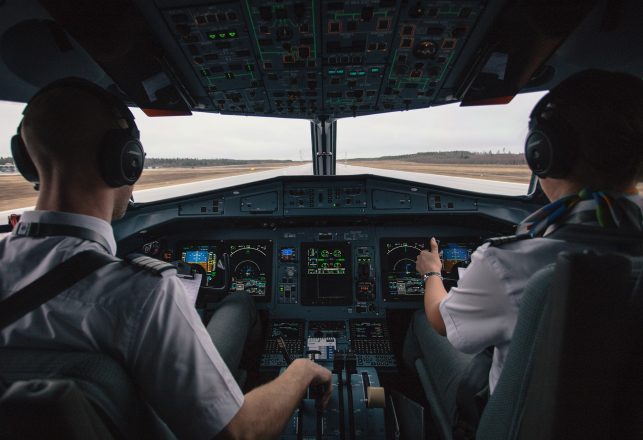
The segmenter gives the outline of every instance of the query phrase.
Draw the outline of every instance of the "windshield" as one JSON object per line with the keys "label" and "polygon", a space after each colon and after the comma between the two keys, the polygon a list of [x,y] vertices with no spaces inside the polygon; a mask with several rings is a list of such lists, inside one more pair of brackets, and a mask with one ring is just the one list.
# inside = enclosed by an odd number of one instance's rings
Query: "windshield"
{"label": "windshield", "polygon": [[[519,95],[507,106],[464,107],[454,104],[427,109],[342,119],[337,121],[337,174],[374,174],[491,194],[526,195],[531,174],[524,161],[522,153],[529,113],[543,93]],[[133,110],[147,154],[146,169],[135,188],[135,201],[147,202],[250,182],[282,175],[312,175],[310,122],[305,120],[196,113],[187,117],[149,118],[137,109]],[[4,142],[0,148],[0,213],[33,206],[37,195],[32,186],[16,173],[10,154],[9,142]],[[0,101],[0,135],[7,140],[13,136],[21,118],[24,104]]]}
{"label": "windshield", "polygon": [[531,173],[524,159],[524,142],[528,129],[527,124],[531,110],[544,93],[540,92],[516,96],[508,105],[473,107],[460,107],[458,103],[422,110],[382,114],[338,121],[338,174],[370,173],[485,193],[508,195],[527,195]]}

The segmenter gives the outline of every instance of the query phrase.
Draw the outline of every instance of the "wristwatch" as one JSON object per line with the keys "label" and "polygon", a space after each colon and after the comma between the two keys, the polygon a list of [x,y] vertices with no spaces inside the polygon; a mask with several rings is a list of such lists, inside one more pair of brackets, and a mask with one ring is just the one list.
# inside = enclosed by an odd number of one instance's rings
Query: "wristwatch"
{"label": "wristwatch", "polygon": [[443,280],[443,278],[440,272],[438,272],[430,271],[432,272],[428,272],[424,273],[423,278],[423,283],[427,283],[426,282],[431,276],[435,276],[439,278],[441,280]]}

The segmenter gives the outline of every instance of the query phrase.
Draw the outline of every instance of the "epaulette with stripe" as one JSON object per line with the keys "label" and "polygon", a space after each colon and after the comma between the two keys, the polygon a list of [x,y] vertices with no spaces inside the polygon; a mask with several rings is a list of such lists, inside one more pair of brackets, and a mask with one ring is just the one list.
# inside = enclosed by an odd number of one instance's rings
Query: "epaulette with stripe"
{"label": "epaulette with stripe", "polygon": [[528,234],[520,234],[516,235],[503,236],[497,237],[489,238],[484,242],[490,244],[490,246],[499,246],[505,244],[523,240],[531,238]]}
{"label": "epaulette with stripe", "polygon": [[141,254],[131,254],[126,256],[125,260],[128,264],[152,273],[159,276],[168,275],[170,270],[176,271],[176,267],[169,263]]}

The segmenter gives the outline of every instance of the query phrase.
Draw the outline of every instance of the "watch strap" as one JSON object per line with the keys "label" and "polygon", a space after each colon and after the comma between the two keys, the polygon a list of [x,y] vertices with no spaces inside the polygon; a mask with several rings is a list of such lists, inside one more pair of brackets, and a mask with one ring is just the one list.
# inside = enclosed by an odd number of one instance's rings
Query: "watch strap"
{"label": "watch strap", "polygon": [[430,271],[432,272],[428,272],[424,273],[423,278],[423,282],[425,283],[431,276],[435,276],[439,278],[441,280],[443,280],[443,278],[440,272]]}

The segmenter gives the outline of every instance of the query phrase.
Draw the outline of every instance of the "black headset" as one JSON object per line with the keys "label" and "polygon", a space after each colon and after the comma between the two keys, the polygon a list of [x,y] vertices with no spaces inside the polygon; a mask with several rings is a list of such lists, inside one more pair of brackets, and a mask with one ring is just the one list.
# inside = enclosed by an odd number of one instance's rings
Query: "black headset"
{"label": "black headset", "polygon": [[529,130],[525,143],[525,155],[528,167],[539,177],[565,178],[571,173],[580,149],[579,138],[575,128],[569,123],[561,113],[561,105],[565,105],[551,92],[536,105],[530,115]]}
{"label": "black headset", "polygon": [[[72,88],[90,93],[110,105],[115,111],[117,118],[126,120],[128,128],[124,129],[109,129],[102,139],[99,155],[99,168],[102,177],[106,184],[112,187],[120,187],[126,185],[132,185],[139,179],[144,167],[145,152],[140,141],[140,134],[135,123],[133,115],[129,109],[120,99],[98,86],[87,80],[79,78],[65,78],[54,82],[44,87],[32,97],[23,111],[24,116],[31,102],[39,96],[53,89],[60,88]],[[15,165],[20,173],[29,181],[33,183],[38,187],[39,179],[37,170],[26,148],[24,141],[21,136],[22,120],[18,126],[17,133],[11,138],[11,149]]]}

